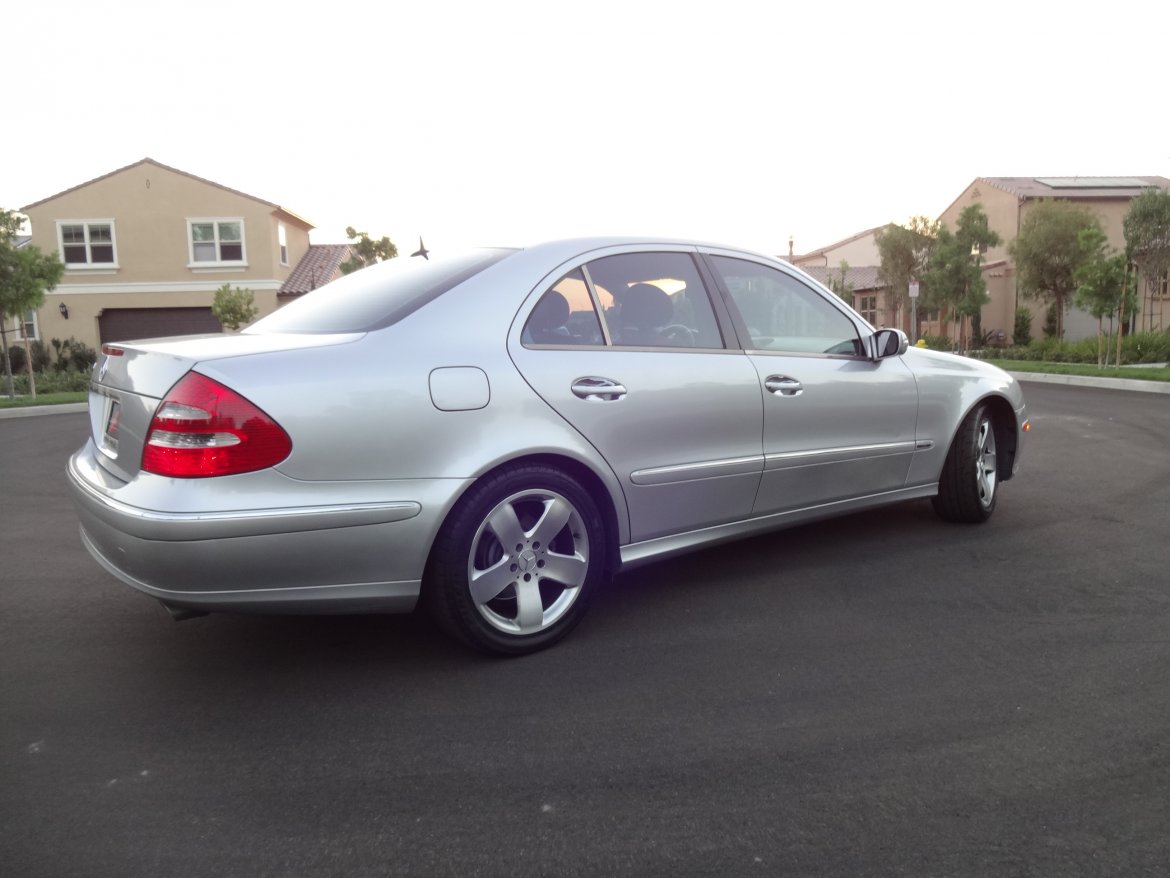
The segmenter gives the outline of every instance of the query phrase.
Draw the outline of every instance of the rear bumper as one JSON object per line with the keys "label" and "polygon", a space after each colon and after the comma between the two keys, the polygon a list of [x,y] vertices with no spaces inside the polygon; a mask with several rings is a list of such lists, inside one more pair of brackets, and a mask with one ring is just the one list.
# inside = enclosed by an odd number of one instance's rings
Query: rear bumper
{"label": "rear bumper", "polygon": [[[412,609],[419,594],[426,553],[442,515],[465,483],[453,479],[319,486],[289,481],[283,499],[312,500],[327,492],[330,502],[271,505],[281,492],[272,490],[278,475],[228,482],[169,480],[165,491],[137,492],[156,501],[168,494],[189,504],[216,500],[245,507],[223,511],[153,509],[134,501],[135,487],[116,480],[100,467],[91,442],[70,458],[66,473],[80,522],[83,544],[103,568],[125,583],[172,606],[205,610],[244,610],[323,613],[406,612]],[[418,493],[409,499],[371,499],[375,491],[383,497],[412,489]]]}

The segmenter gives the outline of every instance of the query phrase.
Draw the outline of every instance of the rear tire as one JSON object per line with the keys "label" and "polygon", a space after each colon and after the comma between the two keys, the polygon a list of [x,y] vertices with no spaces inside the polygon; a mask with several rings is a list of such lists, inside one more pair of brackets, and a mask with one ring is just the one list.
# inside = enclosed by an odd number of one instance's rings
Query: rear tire
{"label": "rear tire", "polygon": [[477,482],[453,509],[434,544],[424,586],[424,598],[435,621],[445,632],[480,650],[501,655],[520,655],[546,648],[564,637],[580,621],[605,571],[605,533],[600,513],[586,489],[572,477],[544,464],[528,464],[508,468]]}
{"label": "rear tire", "polygon": [[986,404],[980,404],[973,409],[962,422],[946,457],[940,478],[938,495],[933,498],[934,509],[943,518],[953,522],[978,523],[988,520],[994,510],[998,493],[998,481],[994,417]]}

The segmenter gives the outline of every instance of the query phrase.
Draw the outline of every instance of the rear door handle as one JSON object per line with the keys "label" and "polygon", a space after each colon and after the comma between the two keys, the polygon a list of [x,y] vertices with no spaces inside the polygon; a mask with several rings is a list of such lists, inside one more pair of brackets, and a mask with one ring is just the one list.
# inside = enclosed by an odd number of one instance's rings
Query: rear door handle
{"label": "rear door handle", "polygon": [[575,379],[571,387],[574,395],[587,401],[613,401],[623,398],[627,393],[627,389],[620,383],[608,378],[592,376]]}
{"label": "rear door handle", "polygon": [[773,394],[778,396],[793,397],[801,395],[804,389],[801,383],[795,379],[788,376],[773,375],[766,378],[764,383],[767,390]]}

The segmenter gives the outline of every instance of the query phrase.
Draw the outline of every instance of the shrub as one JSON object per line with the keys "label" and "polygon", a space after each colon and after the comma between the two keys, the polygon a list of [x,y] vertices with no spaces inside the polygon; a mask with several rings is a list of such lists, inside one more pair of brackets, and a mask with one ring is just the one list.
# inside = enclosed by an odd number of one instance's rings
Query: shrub
{"label": "shrub", "polygon": [[8,360],[12,373],[24,373],[26,366],[26,354],[22,344],[11,344],[8,348]]}
{"label": "shrub", "polygon": [[1029,344],[1032,338],[1031,331],[1031,323],[1032,319],[1030,310],[1025,307],[1018,307],[1015,313],[1013,333],[1013,344],[1019,346],[1025,346]]}
{"label": "shrub", "polygon": [[[32,357],[33,369],[38,372],[49,369],[51,358],[46,346],[37,340],[33,340],[29,346]],[[10,342],[8,347],[10,364],[13,372],[24,371],[27,363],[26,354],[23,340]]]}
{"label": "shrub", "polygon": [[63,340],[53,338],[51,343],[57,355],[57,361],[53,367],[58,371],[64,371],[71,370],[81,372],[88,372],[93,366],[97,358],[96,351],[73,337]]}
{"label": "shrub", "polygon": [[1055,303],[1052,303],[1046,311],[1043,331],[1046,338],[1055,338],[1057,334],[1057,308]]}
{"label": "shrub", "polygon": [[942,335],[931,335],[927,334],[922,337],[929,349],[948,352],[954,350],[954,345],[952,341],[948,336]]}
{"label": "shrub", "polygon": [[1170,330],[1157,332],[1134,333],[1124,337],[1122,343],[1122,363],[1143,363],[1170,362]]}
{"label": "shrub", "polygon": [[[36,386],[38,394],[43,394],[67,392],[83,392],[88,390],[90,377],[88,372],[65,371],[67,372],[47,371],[36,374]],[[29,393],[27,372],[14,373],[14,388],[16,393],[22,395]]]}

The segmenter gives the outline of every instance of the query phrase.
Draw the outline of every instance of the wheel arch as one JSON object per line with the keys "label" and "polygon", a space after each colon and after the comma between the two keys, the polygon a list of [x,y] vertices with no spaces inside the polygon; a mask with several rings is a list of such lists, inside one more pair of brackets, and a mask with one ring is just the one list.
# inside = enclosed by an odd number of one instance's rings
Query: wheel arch
{"label": "wheel arch", "polygon": [[[611,575],[620,565],[620,545],[622,532],[614,499],[602,478],[588,465],[570,456],[549,452],[535,452],[498,462],[469,482],[460,493],[450,504],[438,525],[437,532],[442,530],[463,501],[472,486],[505,470],[531,464],[543,465],[560,470],[580,483],[594,501],[602,520],[606,550],[605,561],[606,572]],[[432,540],[426,566],[429,568],[436,540]]]}
{"label": "wheel arch", "polygon": [[1009,401],[1001,396],[993,394],[982,398],[964,414],[964,418],[979,404],[986,405],[992,416],[992,423],[995,434],[997,454],[996,476],[1001,481],[1006,481],[1011,478],[1015,468],[1014,464],[1019,444],[1019,437],[1014,409]]}

